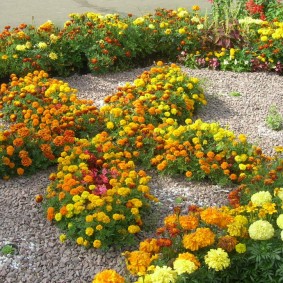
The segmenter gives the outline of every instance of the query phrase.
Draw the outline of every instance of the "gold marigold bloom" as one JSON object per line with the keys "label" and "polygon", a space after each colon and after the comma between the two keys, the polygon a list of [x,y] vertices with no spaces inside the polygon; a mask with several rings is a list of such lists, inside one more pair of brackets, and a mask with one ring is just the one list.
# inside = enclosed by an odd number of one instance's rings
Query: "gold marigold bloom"
{"label": "gold marigold bloom", "polygon": [[131,234],[135,234],[140,232],[141,230],[139,226],[137,225],[130,225],[128,228],[128,232]]}
{"label": "gold marigold bloom", "polygon": [[125,279],[114,270],[109,270],[107,269],[97,274],[96,275],[93,280],[92,283],[102,283],[107,282],[124,283],[125,281]]}
{"label": "gold marigold bloom", "polygon": [[201,248],[206,247],[214,243],[215,239],[215,234],[208,228],[197,228],[196,232],[190,234],[184,235],[182,242],[183,242],[183,246],[187,249],[188,249],[192,251],[196,251],[200,249]]}
{"label": "gold marigold bloom", "polygon": [[93,243],[93,247],[96,248],[100,248],[102,243],[101,242],[100,240],[95,240]]}
{"label": "gold marigold bloom", "polygon": [[193,5],[192,8],[193,11],[199,11],[200,9],[201,8],[197,5]]}
{"label": "gold marigold bloom", "polygon": [[136,275],[141,276],[146,274],[147,270],[151,263],[155,258],[156,257],[152,257],[150,253],[142,251],[135,251],[131,252],[126,252],[122,255],[125,255],[127,268],[132,275]]}
{"label": "gold marigold bloom", "polygon": [[141,242],[140,242],[139,246],[139,250],[142,251],[147,252],[152,254],[157,253],[159,252],[160,248],[158,244],[158,243],[157,239],[153,239],[155,238],[151,239],[147,239]]}
{"label": "gold marigold bloom", "polygon": [[179,216],[179,222],[181,226],[184,230],[191,230],[196,229],[199,223],[198,218],[192,215],[181,215],[183,216]]}

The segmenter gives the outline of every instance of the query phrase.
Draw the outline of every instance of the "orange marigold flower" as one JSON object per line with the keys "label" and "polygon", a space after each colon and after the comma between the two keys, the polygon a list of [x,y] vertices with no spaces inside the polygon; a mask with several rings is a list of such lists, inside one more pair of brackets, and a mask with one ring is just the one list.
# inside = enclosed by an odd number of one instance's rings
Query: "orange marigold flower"
{"label": "orange marigold flower", "polygon": [[21,150],[19,153],[19,157],[22,158],[28,157],[28,152],[24,150]]}
{"label": "orange marigold flower", "polygon": [[15,148],[13,146],[9,145],[8,147],[7,145],[6,151],[9,156],[12,156],[15,150]]}
{"label": "orange marigold flower", "polygon": [[60,192],[58,196],[59,200],[60,201],[65,198],[65,193],[64,192]]}
{"label": "orange marigold flower", "polygon": [[22,175],[24,174],[24,169],[22,168],[17,168],[17,174],[21,176]]}
{"label": "orange marigold flower", "polygon": [[21,163],[24,167],[29,167],[32,163],[32,162],[31,158],[27,157],[23,157],[25,158],[22,158]]}
{"label": "orange marigold flower", "polygon": [[17,138],[13,141],[13,145],[16,147],[19,147],[23,145],[24,143],[23,139],[21,138]]}
{"label": "orange marigold flower", "polygon": [[126,259],[126,262],[127,268],[131,274],[136,275],[140,275],[138,276],[145,275],[147,271],[147,270],[151,263],[155,258],[151,256],[151,254],[147,252],[141,251],[134,251],[132,252],[125,252],[124,255]]}
{"label": "orange marigold flower", "polygon": [[83,182],[89,183],[93,182],[93,177],[89,175],[85,175],[87,176],[84,176],[83,180],[85,181]]}
{"label": "orange marigold flower", "polygon": [[199,223],[199,222],[198,218],[192,215],[183,215],[179,217],[179,222],[181,226],[184,230],[192,230],[197,228]]}
{"label": "orange marigold flower", "polygon": [[47,212],[47,218],[50,222],[51,221],[54,219],[55,215],[55,211],[54,207],[48,207]]}
{"label": "orange marigold flower", "polygon": [[222,162],[221,164],[221,168],[224,170],[228,168],[229,166],[230,165],[226,162]]}
{"label": "orange marigold flower", "polygon": [[166,227],[176,227],[176,226],[178,222],[178,216],[175,214],[171,214],[173,215],[168,215],[168,216],[164,218],[164,223]]}
{"label": "orange marigold flower", "polygon": [[103,271],[96,274],[92,282],[93,283],[124,283],[125,281],[125,279],[114,270],[108,269],[104,270]]}
{"label": "orange marigold flower", "polygon": [[213,244],[215,240],[215,234],[208,228],[197,228],[196,232],[190,234],[184,235],[183,240],[183,246],[187,249],[188,249],[192,251],[196,251],[200,249],[201,248],[206,247]]}
{"label": "orange marigold flower", "polygon": [[141,242],[140,242],[139,246],[139,250],[142,251],[147,252],[152,254],[157,253],[158,253],[160,249],[160,245],[159,247],[157,239],[153,239],[155,238],[151,239],[147,239]]}
{"label": "orange marigold flower", "polygon": [[186,171],[185,175],[187,176],[185,177],[191,178],[193,174],[191,171]]}
{"label": "orange marigold flower", "polygon": [[17,131],[19,135],[23,138],[28,137],[30,135],[30,131],[27,127],[23,127],[19,129],[17,130],[19,131]]}
{"label": "orange marigold flower", "polygon": [[233,221],[233,217],[227,213],[224,212],[215,207],[209,207],[201,212],[200,215],[202,220],[211,225],[215,225],[221,228],[226,228],[228,224],[232,223]]}

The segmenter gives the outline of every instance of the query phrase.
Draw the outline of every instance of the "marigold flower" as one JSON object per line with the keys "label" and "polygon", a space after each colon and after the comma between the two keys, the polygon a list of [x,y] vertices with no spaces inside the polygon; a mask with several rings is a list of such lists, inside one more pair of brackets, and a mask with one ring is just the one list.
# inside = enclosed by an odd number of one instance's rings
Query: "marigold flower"
{"label": "marigold flower", "polygon": [[59,238],[60,242],[64,243],[66,241],[67,237],[65,234],[60,234]]}
{"label": "marigold flower", "polygon": [[184,273],[190,274],[197,270],[198,269],[194,262],[190,261],[191,260],[181,259],[176,259],[173,263],[173,267],[175,271],[176,269],[177,274],[180,275]]}
{"label": "marigold flower", "polygon": [[206,247],[214,243],[215,239],[215,234],[208,228],[197,228],[196,232],[189,234],[183,236],[183,240],[182,241],[185,248],[190,250],[192,251],[196,251],[200,249],[201,248]]}
{"label": "marigold flower", "polygon": [[175,283],[177,279],[177,272],[173,270],[172,269],[171,267],[163,266],[162,267],[156,266],[153,273],[151,274],[150,275],[151,282],[166,283]]}
{"label": "marigold flower", "polygon": [[271,223],[265,220],[258,220],[251,224],[248,230],[250,237],[254,240],[266,240],[271,239],[274,235],[275,231]]}
{"label": "marigold flower", "polygon": [[235,248],[236,252],[239,253],[245,253],[246,251],[246,245],[241,243],[240,243],[236,245]]}
{"label": "marigold flower", "polygon": [[224,236],[219,238],[218,244],[218,248],[219,247],[228,252],[230,252],[234,250],[237,243],[237,239],[235,237],[227,235]]}
{"label": "marigold flower", "polygon": [[15,150],[15,148],[13,146],[9,145],[8,147],[7,145],[6,151],[9,156],[12,156]]}
{"label": "marigold flower", "polygon": [[58,59],[58,57],[56,53],[52,52],[49,54],[49,58],[52,60],[54,60]]}
{"label": "marigold flower", "polygon": [[283,229],[283,214],[280,214],[277,219],[276,222],[279,228],[282,229]]}
{"label": "marigold flower", "polygon": [[128,232],[131,234],[135,234],[140,232],[141,230],[139,226],[135,225],[130,225],[128,228]]}
{"label": "marigold flower", "polygon": [[158,253],[160,249],[160,245],[159,247],[157,239],[147,239],[145,240],[141,242],[140,242],[139,246],[139,250],[142,251],[147,252],[152,254],[157,253]]}
{"label": "marigold flower", "polygon": [[205,256],[205,263],[208,265],[209,269],[213,269],[216,271],[220,271],[227,268],[230,264],[230,260],[228,254],[223,249],[219,248],[217,249],[211,249]]}
{"label": "marigold flower", "polygon": [[154,258],[152,257],[150,253],[142,251],[134,251],[132,252],[125,252],[123,255],[125,256],[127,268],[131,274],[136,275],[140,275],[138,276],[145,275],[147,271],[147,270],[151,263]]}
{"label": "marigold flower", "polygon": [[256,206],[261,206],[266,203],[268,203],[272,201],[272,196],[269,191],[262,191],[258,192],[252,195],[251,198],[252,203]]}
{"label": "marigold flower", "polygon": [[47,218],[50,222],[51,221],[53,220],[55,215],[55,211],[54,207],[48,207],[47,212]]}
{"label": "marigold flower", "polygon": [[20,176],[24,174],[24,169],[22,168],[17,168],[17,174]]}
{"label": "marigold flower", "polygon": [[92,282],[93,283],[124,283],[125,281],[125,279],[114,270],[110,269],[107,269],[103,271],[96,274]]}
{"label": "marigold flower", "polygon": [[95,240],[93,243],[93,247],[96,248],[100,248],[102,244],[100,240]]}
{"label": "marigold flower", "polygon": [[198,218],[194,216],[190,215],[185,215],[183,216],[179,216],[179,222],[181,226],[184,230],[191,230],[196,229],[199,223]]}

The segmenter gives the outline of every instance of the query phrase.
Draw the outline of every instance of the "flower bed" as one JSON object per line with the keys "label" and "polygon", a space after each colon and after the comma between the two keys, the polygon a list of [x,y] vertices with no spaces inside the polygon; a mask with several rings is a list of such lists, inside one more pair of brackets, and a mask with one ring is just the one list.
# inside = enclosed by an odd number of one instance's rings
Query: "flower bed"
{"label": "flower bed", "polygon": [[2,79],[6,78],[12,73],[20,75],[42,69],[53,75],[67,76],[75,72],[85,72],[100,73],[128,69],[132,67],[151,64],[153,60],[178,60],[192,67],[239,71],[273,71],[279,74],[283,73],[282,42],[282,13],[277,13],[283,5],[272,0],[268,8],[262,6],[261,11],[266,10],[270,12],[267,19],[255,19],[256,13],[252,11],[239,13],[243,1],[237,1],[240,6],[235,8],[229,1],[216,0],[214,4],[213,14],[209,17],[200,15],[198,6],[193,6],[192,13],[183,8],[175,10],[158,9],[153,15],[149,14],[134,19],[131,14],[123,18],[118,15],[101,15],[93,13],[77,14],[71,14],[69,21],[65,22],[64,28],[58,28],[50,20],[37,28],[30,25],[22,24],[15,28],[6,26],[0,35],[0,71]]}
{"label": "flower bed", "polygon": [[[0,174],[5,181],[12,176],[32,173],[41,168],[58,163],[57,172],[50,174],[50,181],[43,203],[47,219],[58,226],[63,231],[59,238],[63,242],[71,238],[80,246],[107,249],[112,246],[125,247],[135,243],[135,235],[143,229],[144,215],[148,212],[152,201],[159,201],[150,192],[148,184],[150,178],[144,170],[138,170],[137,166],[147,169],[155,168],[161,174],[182,175],[191,180],[207,180],[222,185],[233,184],[236,189],[229,194],[230,207],[201,207],[189,206],[187,214],[181,214],[179,207],[164,219],[164,226],[156,231],[157,237],[141,241],[138,250],[124,252],[129,273],[136,277],[138,282],[231,282],[261,279],[270,282],[278,282],[282,276],[282,229],[282,199],[283,163],[280,148],[276,157],[263,156],[261,149],[247,142],[245,135],[237,135],[215,123],[206,123],[200,120],[193,121],[193,115],[201,107],[207,104],[201,82],[196,78],[186,76],[176,64],[167,65],[158,60],[155,66],[141,74],[133,83],[128,83],[118,88],[117,92],[105,99],[105,103],[99,110],[92,102],[78,99],[75,90],[61,80],[49,78],[46,71],[36,70],[22,77],[12,74],[9,83],[2,83],[0,91],[1,116],[7,123],[7,129],[0,132]],[[4,74],[11,72],[15,63],[25,59],[25,71],[40,68],[62,75],[84,68],[85,59],[93,72],[115,69],[133,64],[132,59],[140,57],[145,50],[142,59],[148,56],[167,56],[166,52],[180,51],[196,41],[190,39],[201,31],[202,18],[197,15],[198,8],[194,7],[194,18],[184,8],[177,11],[158,10],[154,16],[146,16],[132,20],[130,16],[126,22],[117,16],[100,16],[95,14],[71,15],[72,19],[61,32],[51,23],[46,23],[38,28],[22,26],[10,33],[8,27],[0,39],[9,42],[1,48]],[[276,70],[281,55],[273,51],[281,48],[281,22],[264,23],[258,34],[250,31],[258,50],[268,49],[271,53],[258,55],[257,51],[248,52],[250,63],[255,60]],[[222,59],[222,66],[231,67],[231,62],[242,58],[247,52],[234,46],[204,53],[196,52],[197,62],[213,62],[213,69]],[[113,270],[105,270],[95,276],[94,282],[123,282],[127,281]],[[61,44],[70,44],[72,60],[66,66],[66,55],[58,56]],[[16,45],[20,55],[10,57],[4,52]],[[148,40],[144,50],[137,47],[145,36]],[[82,54],[80,48],[89,41],[92,45]],[[125,30],[135,37],[135,45],[127,38]],[[194,52],[184,60],[194,62]],[[42,49],[47,57],[40,63]],[[259,48],[266,40],[270,45]],[[43,196],[37,196],[36,201],[41,202]],[[158,49],[151,43],[158,42]],[[166,51],[169,42],[172,49]],[[27,40],[35,41],[20,45]],[[269,43],[268,36],[275,40]]]}

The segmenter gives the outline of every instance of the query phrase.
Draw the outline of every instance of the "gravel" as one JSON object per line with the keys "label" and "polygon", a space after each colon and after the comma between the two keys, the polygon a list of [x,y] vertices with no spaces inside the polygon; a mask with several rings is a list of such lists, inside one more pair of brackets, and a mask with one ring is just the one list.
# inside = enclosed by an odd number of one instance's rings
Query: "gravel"
{"label": "gravel", "polygon": [[[45,283],[78,283],[91,282],[95,274],[106,268],[112,268],[123,274],[125,268],[123,258],[120,250],[111,249],[106,253],[91,249],[87,250],[71,242],[62,245],[58,239],[60,232],[56,227],[45,220],[41,205],[33,201],[36,194],[44,194],[48,183],[48,177],[50,173],[55,171],[57,167],[53,167],[28,177],[20,177],[7,181],[0,181],[0,248],[7,244],[16,244],[18,254],[7,256],[0,255],[0,283]],[[208,122],[217,121],[224,127],[228,127],[236,133],[245,133],[249,141],[261,147],[266,154],[274,155],[273,147],[283,145],[283,131],[276,132],[267,128],[265,121],[270,106],[274,104],[283,116],[283,78],[271,73],[239,73],[204,70],[192,70],[184,68],[184,72],[191,76],[203,79],[208,103],[196,116]],[[186,209],[188,204],[209,205],[222,205],[227,204],[227,193],[232,189],[203,182],[199,183],[185,181],[182,177],[174,178],[163,176],[158,176],[153,172],[148,172],[152,177],[151,185],[153,194],[160,198],[160,203],[153,205],[152,212],[148,217],[148,222],[159,226],[164,215],[171,213],[174,206],[179,205],[182,209]],[[146,69],[135,69],[128,72],[123,72],[98,76],[86,75],[75,75],[64,80],[68,82],[70,86],[78,89],[80,97],[94,100],[97,105],[101,105],[105,96],[115,92],[117,86],[132,81]],[[232,92],[237,92],[241,96],[233,96]],[[143,233],[140,238],[151,233]]]}

